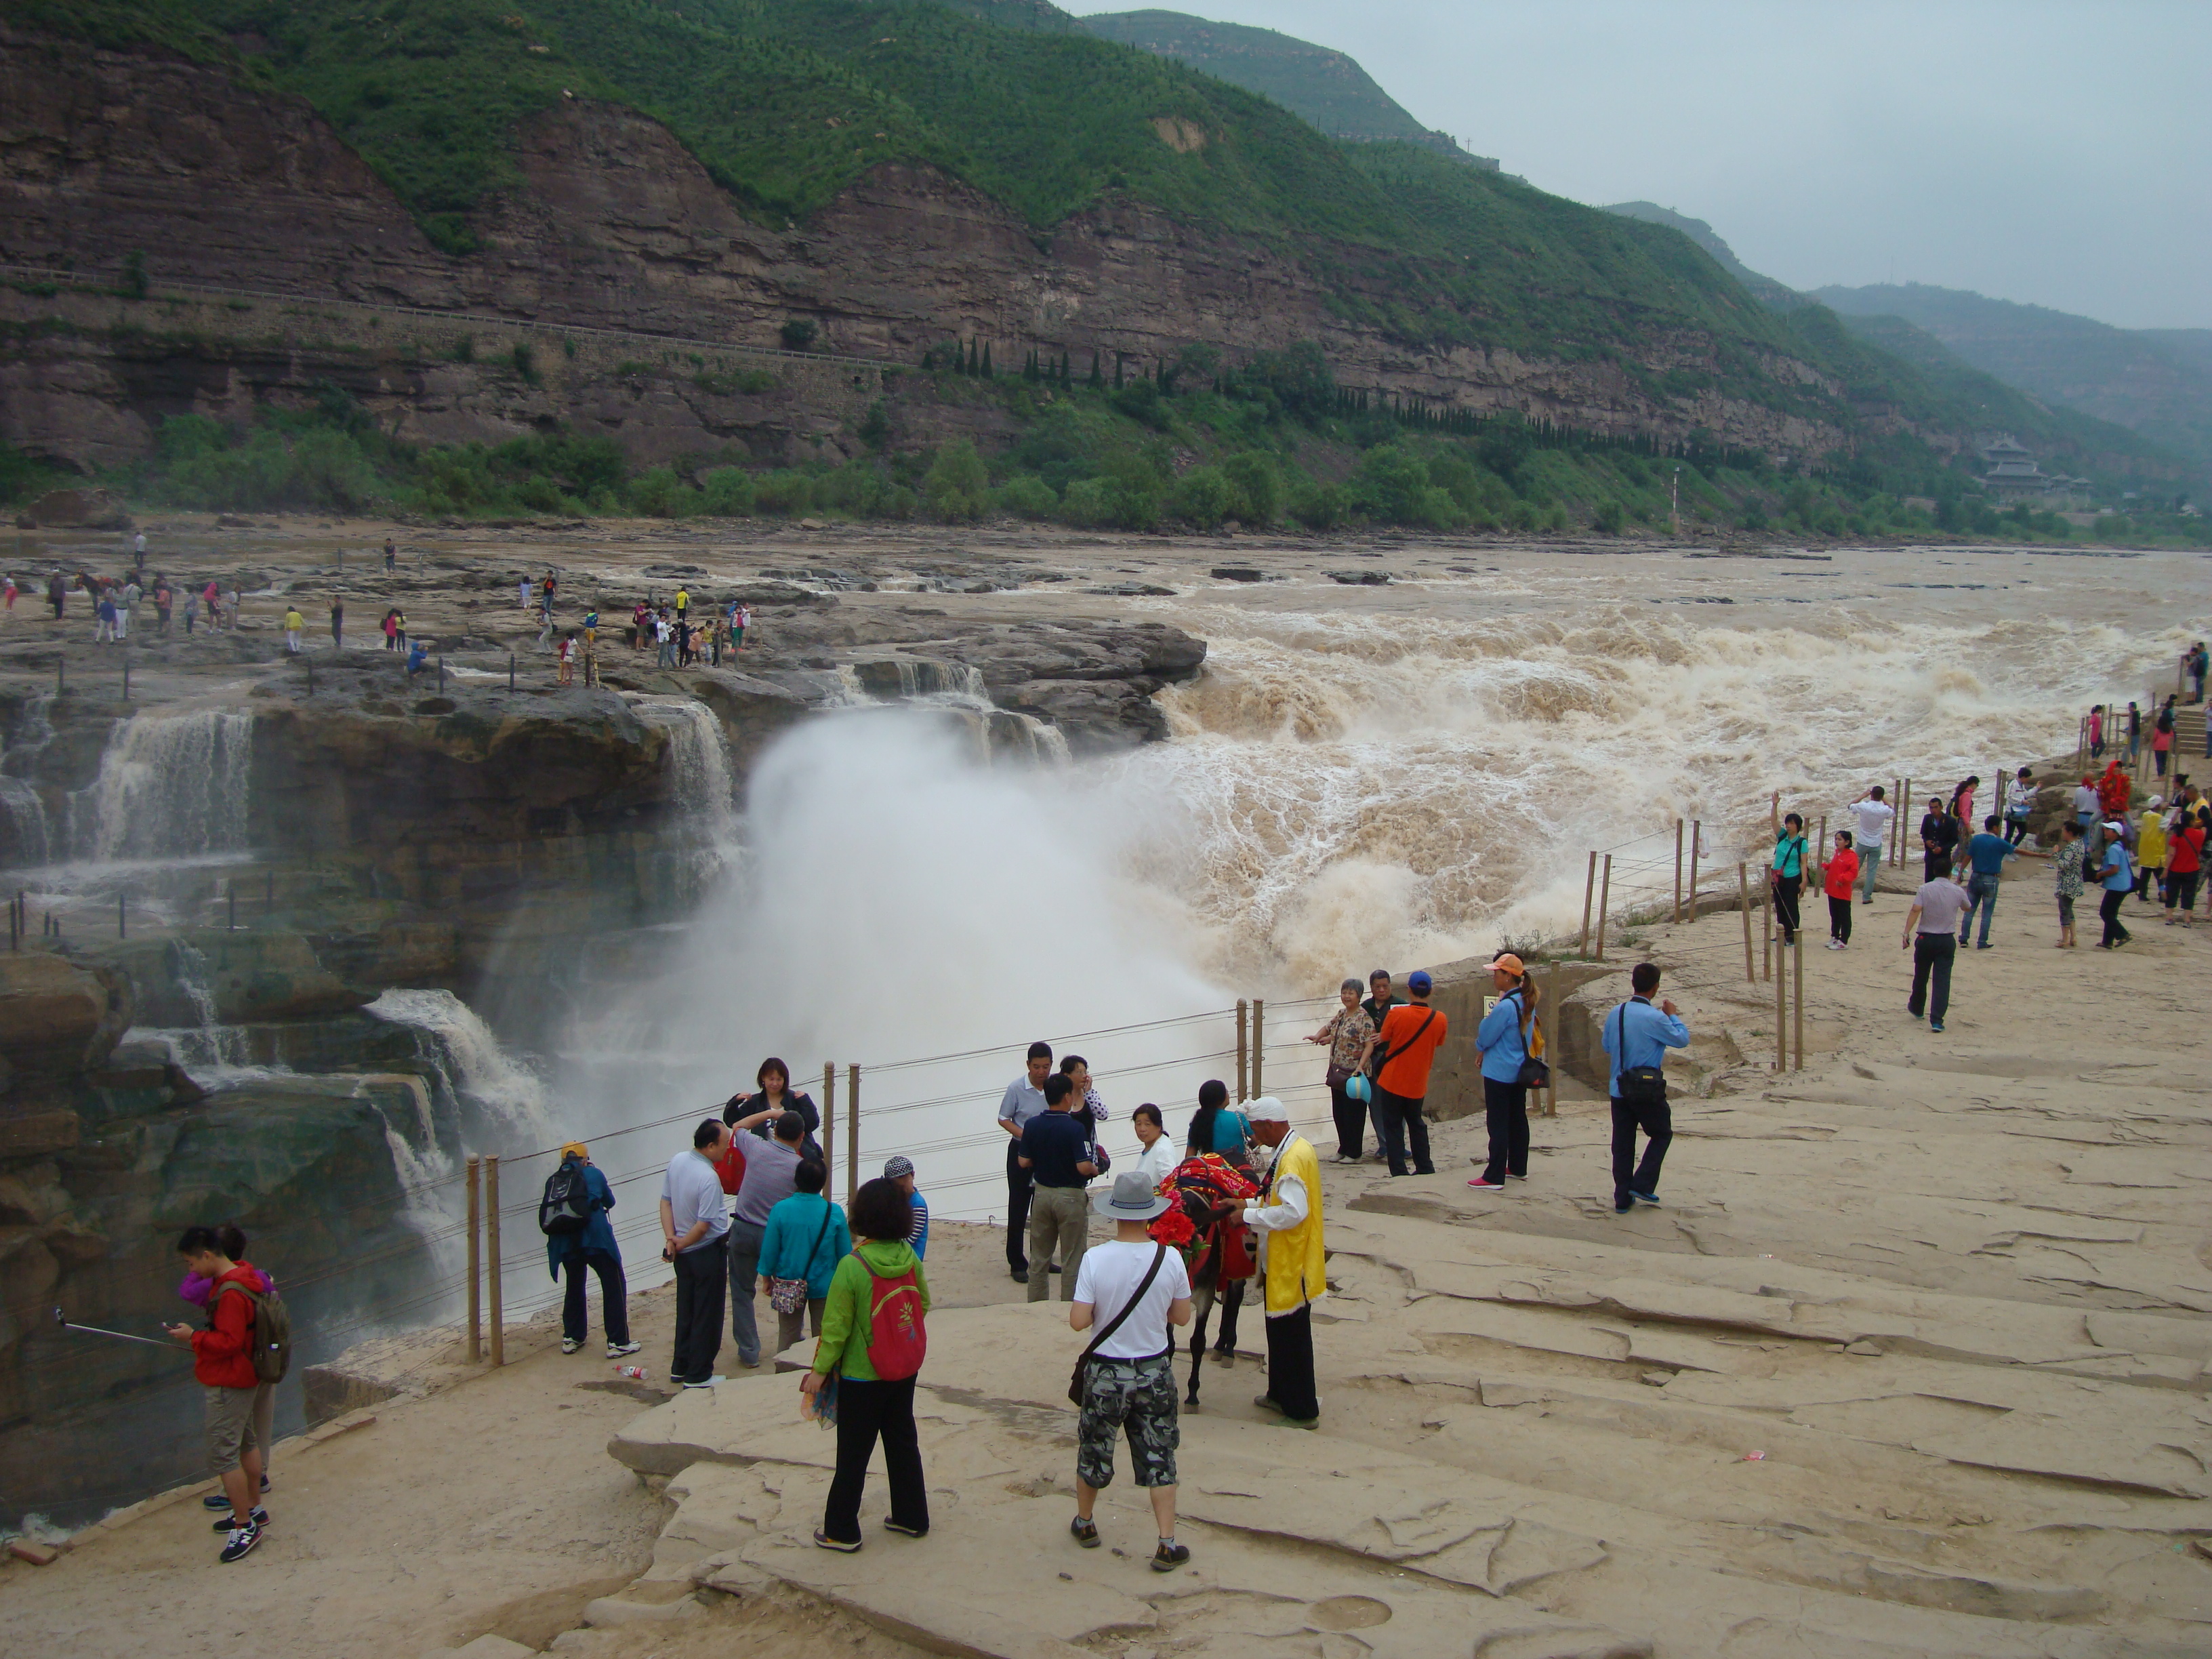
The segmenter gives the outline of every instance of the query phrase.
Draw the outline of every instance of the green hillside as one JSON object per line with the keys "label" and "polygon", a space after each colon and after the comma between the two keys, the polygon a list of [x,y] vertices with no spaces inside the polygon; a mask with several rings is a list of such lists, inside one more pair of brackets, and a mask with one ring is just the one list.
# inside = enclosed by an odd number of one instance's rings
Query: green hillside
{"label": "green hillside", "polygon": [[1706,222],[1650,202],[1640,200],[1611,204],[1604,208],[1607,212],[1678,230],[1713,257],[1717,263],[1764,304],[1777,309],[1785,309],[1806,303],[1804,295],[1743,265],[1729,244]]}
{"label": "green hillside", "polygon": [[1073,19],[1075,27],[1091,34],[1169,58],[1269,98],[1294,112],[1327,135],[1360,141],[1394,139],[1434,144],[1440,140],[1399,105],[1348,55],[1268,29],[1213,21],[1172,11],[1144,10]]}
{"label": "green hillside", "polygon": [[1915,283],[1818,289],[1816,296],[1842,313],[1900,317],[1939,340],[1964,362],[2052,404],[2121,425],[2192,459],[2201,475],[2212,466],[2212,331],[2129,331],[2050,308],[1990,299],[1972,292]]}

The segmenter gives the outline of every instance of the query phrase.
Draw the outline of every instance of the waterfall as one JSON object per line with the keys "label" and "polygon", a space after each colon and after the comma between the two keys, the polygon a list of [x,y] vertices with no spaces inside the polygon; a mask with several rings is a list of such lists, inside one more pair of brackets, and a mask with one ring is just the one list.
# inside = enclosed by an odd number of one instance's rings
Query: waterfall
{"label": "waterfall", "polygon": [[688,698],[644,698],[635,704],[640,716],[670,733],[669,766],[674,799],[685,821],[697,823],[716,844],[730,839],[735,826],[734,792],[725,736],[720,720],[705,705]]}
{"label": "waterfall", "polygon": [[[453,1174],[453,1159],[439,1148],[430,1089],[422,1079],[410,1073],[381,1073],[365,1078],[356,1090],[357,1096],[369,1099],[381,1119],[397,1177],[405,1194],[405,1218],[421,1231],[441,1227],[447,1218],[435,1196],[437,1188]],[[413,1103],[413,1123],[405,1129],[393,1124],[392,1113],[368,1091],[368,1084],[404,1085]]]}
{"label": "waterfall", "polygon": [[92,823],[81,851],[98,860],[192,856],[240,850],[246,841],[253,722],[252,714],[204,708],[181,714],[136,715],[124,722],[112,736],[89,792]]}
{"label": "waterfall", "polygon": [[43,865],[50,861],[52,852],[44,803],[33,787],[20,777],[0,775],[0,864],[25,866]]}
{"label": "waterfall", "polygon": [[531,1145],[541,1145],[552,1137],[546,1092],[541,1080],[507,1052],[482,1018],[451,992],[441,990],[387,989],[364,1008],[367,1014],[421,1031],[428,1042],[428,1058],[438,1068],[455,1097],[476,1104],[494,1128],[512,1133]]}

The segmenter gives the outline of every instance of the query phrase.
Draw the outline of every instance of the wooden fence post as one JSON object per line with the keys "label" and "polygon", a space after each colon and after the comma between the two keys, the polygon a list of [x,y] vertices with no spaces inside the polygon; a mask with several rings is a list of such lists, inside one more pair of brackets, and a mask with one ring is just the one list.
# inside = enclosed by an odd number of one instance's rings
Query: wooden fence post
{"label": "wooden fence post", "polygon": [[1679,925],[1682,920],[1683,882],[1684,820],[1678,816],[1674,826],[1674,848],[1673,921]]}
{"label": "wooden fence post", "polygon": [[1904,779],[1896,812],[1897,847],[1893,862],[1901,865],[1906,862],[1908,856],[1904,850],[1907,843],[1909,808],[1913,781],[1909,775]]}
{"label": "wooden fence post", "polygon": [[1587,960],[1589,953],[1592,901],[1596,877],[1598,854],[1593,849],[1589,854],[1579,954]]}
{"label": "wooden fence post", "polygon": [[[1550,1080],[1543,1087],[1542,1116],[1555,1117],[1557,1114],[1556,1091],[1557,1058],[1548,1040],[1546,1045],[1546,1059],[1551,1064]],[[1559,975],[1558,965],[1554,963],[1545,975],[1540,1002],[1547,1011],[1553,1006]]]}
{"label": "wooden fence post", "polygon": [[1251,1054],[1250,1084],[1253,1097],[1256,1098],[1263,1094],[1264,1000],[1254,999],[1251,1005]]}
{"label": "wooden fence post", "polygon": [[501,1280],[501,1265],[499,1170],[500,1159],[496,1155],[487,1155],[484,1159],[488,1296],[488,1315],[490,1362],[495,1368],[503,1366],[503,1291]]}
{"label": "wooden fence post", "polygon": [[1906,780],[1899,776],[1894,783],[1893,827],[1890,836],[1889,861],[1893,864],[1901,861],[1907,798],[1905,792]]}
{"label": "wooden fence post", "polygon": [[1747,866],[1740,862],[1738,866],[1739,890],[1747,979],[1747,983],[1757,983],[1753,955],[1751,911],[1752,908],[1748,888]]}
{"label": "wooden fence post", "polygon": [[1595,960],[1601,962],[1605,959],[1605,941],[1607,906],[1609,902],[1610,874],[1613,860],[1612,854],[1604,854],[1603,870],[1597,915]]}
{"label": "wooden fence post", "polygon": [[1697,889],[1698,860],[1701,849],[1702,820],[1693,821],[1690,837],[1686,921],[1692,924],[1697,919]]}
{"label": "wooden fence post", "polygon": [[1795,932],[1791,946],[1794,1018],[1791,1048],[1792,1070],[1802,1070],[1804,1038],[1803,967],[1803,930],[1802,927]]}
{"label": "wooden fence post", "polygon": [[847,1201],[849,1206],[856,1197],[859,1181],[860,1133],[860,1068],[856,1062],[848,1067],[847,1128],[848,1164],[847,1184]]}
{"label": "wooden fence post", "polygon": [[1245,999],[1238,999],[1236,1006],[1237,1025],[1236,1047],[1237,1060],[1236,1080],[1236,1098],[1240,1103],[1251,1097],[1248,1091],[1249,1067],[1248,1030],[1249,1006]]}
{"label": "wooden fence post", "polygon": [[481,1360],[483,1354],[481,1324],[481,1220],[480,1200],[481,1161],[477,1155],[469,1155],[465,1161],[467,1304],[468,1356],[471,1364]]}
{"label": "wooden fence post", "polygon": [[[1820,822],[1820,836],[1814,846],[1821,863],[1826,864],[1830,855],[1827,827],[1827,814],[1822,813]],[[1810,872],[1808,869],[1805,873],[1809,878]]]}
{"label": "wooden fence post", "polygon": [[836,1074],[835,1062],[825,1062],[823,1067],[823,1096],[822,1104],[823,1129],[822,1133],[824,1167],[824,1193],[832,1190],[830,1178],[835,1152],[835,1121]]}
{"label": "wooden fence post", "polygon": [[[1778,967],[1774,975],[1776,1032],[1776,1057],[1774,1069],[1778,1075],[1786,1069],[1788,1039],[1787,1011],[1788,955],[1786,950],[1777,946],[1773,953],[1778,959]],[[1773,907],[1770,900],[1770,936],[1772,931]]]}

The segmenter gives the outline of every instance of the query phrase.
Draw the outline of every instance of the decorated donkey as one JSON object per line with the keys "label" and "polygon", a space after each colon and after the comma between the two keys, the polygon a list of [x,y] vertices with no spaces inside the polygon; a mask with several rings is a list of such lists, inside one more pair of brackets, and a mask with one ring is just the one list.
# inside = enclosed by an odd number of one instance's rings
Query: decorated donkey
{"label": "decorated donkey", "polygon": [[1249,1231],[1241,1222],[1242,1207],[1259,1190],[1245,1172],[1215,1152],[1188,1158],[1162,1181],[1159,1191],[1178,1200],[1151,1225],[1151,1237],[1182,1252],[1197,1307],[1189,1346],[1191,1366],[1185,1405],[1196,1409],[1211,1313],[1218,1300],[1224,1311],[1222,1341],[1215,1352],[1224,1364],[1233,1364],[1235,1322],[1245,1289],[1257,1268]]}

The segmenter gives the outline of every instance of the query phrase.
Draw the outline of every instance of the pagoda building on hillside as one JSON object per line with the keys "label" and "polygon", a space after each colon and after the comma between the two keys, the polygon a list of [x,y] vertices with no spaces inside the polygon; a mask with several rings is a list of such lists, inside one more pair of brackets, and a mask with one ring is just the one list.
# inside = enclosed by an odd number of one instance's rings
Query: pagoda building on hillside
{"label": "pagoda building on hillside", "polygon": [[2009,434],[1999,434],[1981,447],[1981,453],[1987,468],[1982,482],[1992,495],[2007,500],[2049,493],[2054,481],[2039,468],[2033,453]]}

